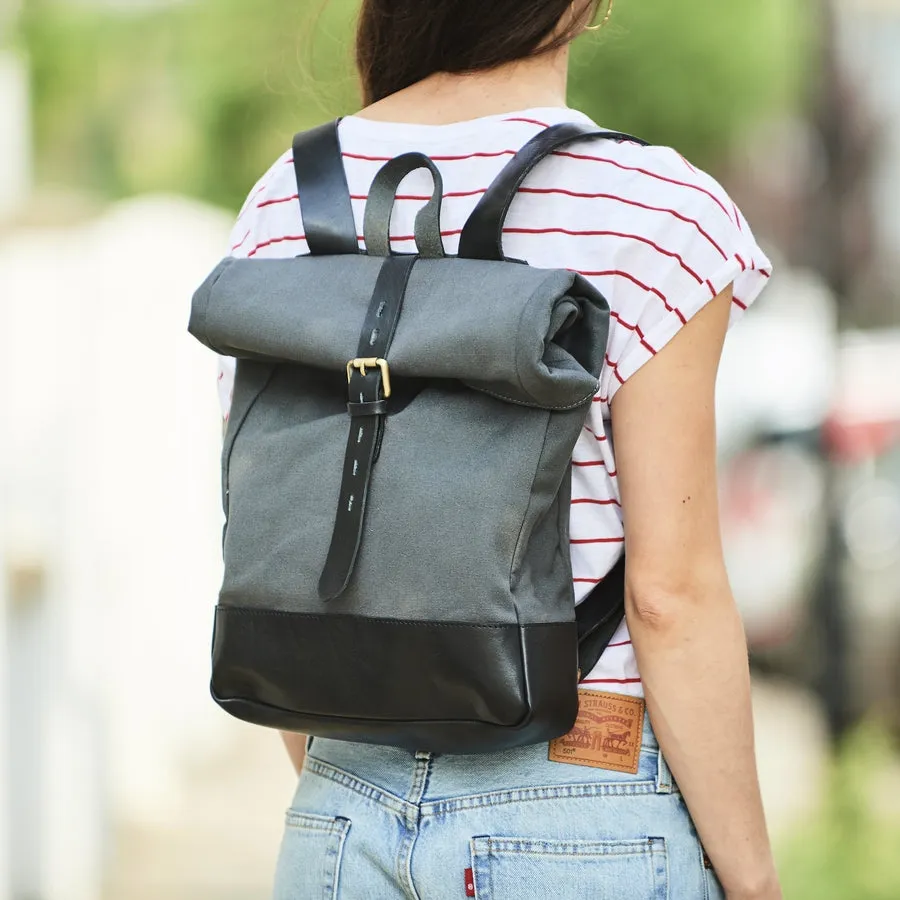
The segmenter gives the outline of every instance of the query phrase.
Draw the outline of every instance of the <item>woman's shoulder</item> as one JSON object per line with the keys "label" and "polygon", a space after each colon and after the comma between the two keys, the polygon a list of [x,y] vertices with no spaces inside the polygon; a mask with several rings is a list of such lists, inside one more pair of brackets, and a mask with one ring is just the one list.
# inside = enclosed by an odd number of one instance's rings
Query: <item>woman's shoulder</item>
{"label": "woman's shoulder", "polygon": [[302,243],[303,239],[292,151],[288,149],[281,154],[251,189],[239,213],[232,231],[230,245],[230,254],[237,257],[253,257],[274,244]]}
{"label": "woman's shoulder", "polygon": [[[577,201],[577,218],[632,220],[648,238],[685,225],[716,242],[728,241],[747,226],[736,205],[715,178],[693,164],[672,147],[627,141],[588,139],[564,147],[536,169],[523,186],[523,191],[542,194],[556,204]],[[291,148],[286,150],[276,159],[250,191],[235,224],[228,249],[233,256],[292,255],[303,251],[304,242]],[[455,152],[449,156],[448,187],[462,188],[498,174],[505,158],[549,125],[568,120],[603,130],[585,115],[575,110],[559,112],[553,121],[514,116],[468,123],[465,134],[455,128],[444,131],[443,138],[453,132]],[[352,130],[345,136],[352,145],[357,136]],[[378,151],[389,158],[388,147]],[[363,173],[368,175],[376,157]],[[438,134],[428,134],[433,144]]]}
{"label": "woman's shoulder", "polygon": [[[743,225],[743,221],[736,205],[716,178],[696,165],[671,146],[641,143],[636,140],[611,140],[593,139],[579,142],[557,151],[555,165],[546,169],[546,177],[581,184],[581,190],[575,193],[587,194],[603,201],[616,200],[639,209],[684,215],[726,228]],[[539,170],[535,178],[542,177]]]}

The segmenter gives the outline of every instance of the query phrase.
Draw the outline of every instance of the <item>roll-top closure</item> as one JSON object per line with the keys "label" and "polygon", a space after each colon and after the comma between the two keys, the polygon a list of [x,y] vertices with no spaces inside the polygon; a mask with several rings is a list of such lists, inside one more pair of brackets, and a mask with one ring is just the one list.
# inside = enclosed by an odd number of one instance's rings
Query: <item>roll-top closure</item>
{"label": "roll-top closure", "polygon": [[[599,291],[578,274],[501,262],[450,258],[417,260],[410,276],[404,307],[389,354],[392,379],[454,379],[508,401],[548,409],[566,409],[588,402],[597,390],[608,335],[609,307]],[[302,364],[341,373],[356,353],[360,333],[383,260],[377,257],[344,255],[331,257],[300,257],[286,260],[224,259],[194,295],[189,330],[203,344],[224,355],[257,360]]]}

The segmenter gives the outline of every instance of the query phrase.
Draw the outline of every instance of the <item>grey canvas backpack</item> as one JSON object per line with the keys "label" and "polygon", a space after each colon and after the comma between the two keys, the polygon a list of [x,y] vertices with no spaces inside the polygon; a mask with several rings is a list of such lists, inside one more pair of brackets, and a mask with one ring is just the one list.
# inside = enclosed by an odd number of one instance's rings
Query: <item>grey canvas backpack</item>
{"label": "grey canvas backpack", "polygon": [[[635,139],[574,125],[555,125],[535,137],[511,160],[478,205],[462,232],[458,257],[445,256],[440,233],[441,175],[431,159],[417,152],[387,162],[372,183],[364,217],[365,253],[360,252],[335,123],[297,136],[293,150],[308,255],[283,260],[225,259],[194,296],[189,331],[208,348],[237,358],[235,393],[223,449],[224,579],[214,622],[212,696],[229,713],[249,722],[319,736],[441,752],[478,753],[549,740],[570,731],[576,717],[579,672],[591,669],[623,618],[623,562],[575,612],[569,534],[571,455],[598,387],[608,337],[609,306],[594,286],[572,271],[536,269],[502,254],[502,224],[524,178],[547,154],[578,139]],[[415,220],[417,255],[392,255],[388,231],[396,192],[405,175],[424,166],[434,177],[434,194]]]}

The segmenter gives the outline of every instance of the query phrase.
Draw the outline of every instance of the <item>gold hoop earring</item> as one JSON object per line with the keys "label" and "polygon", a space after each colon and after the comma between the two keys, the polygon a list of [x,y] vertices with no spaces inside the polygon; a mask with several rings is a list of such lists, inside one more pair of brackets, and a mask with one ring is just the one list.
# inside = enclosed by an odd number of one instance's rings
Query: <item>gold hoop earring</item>
{"label": "gold hoop earring", "polygon": [[603,20],[598,24],[585,26],[585,30],[590,31],[599,31],[608,25],[612,17],[615,1],[616,0],[609,0],[606,14]]}

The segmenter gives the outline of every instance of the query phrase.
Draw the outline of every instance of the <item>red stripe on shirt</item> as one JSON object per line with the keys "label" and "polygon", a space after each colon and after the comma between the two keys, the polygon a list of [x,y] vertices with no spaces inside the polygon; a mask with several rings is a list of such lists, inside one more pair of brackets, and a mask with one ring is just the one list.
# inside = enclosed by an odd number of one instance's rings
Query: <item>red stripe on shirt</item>
{"label": "red stripe on shirt", "polygon": [[585,425],[585,430],[595,437],[598,442],[604,442],[608,440],[607,435],[597,435],[595,431],[594,431],[589,427]]}
{"label": "red stripe on shirt", "polygon": [[[683,325],[687,323],[687,319],[679,309],[671,305],[665,295],[658,289],[645,284],[634,276],[627,272],[619,270],[597,271],[588,271],[576,270],[581,274],[587,277],[622,277],[644,290],[657,296],[663,303],[666,309],[676,315]],[[644,343],[644,334],[635,326],[631,326],[619,319],[620,323],[629,330],[636,331]],[[657,351],[645,342],[646,348],[656,355]]]}
{"label": "red stripe on shirt", "polygon": [[[291,202],[298,201],[299,197],[296,193],[290,196],[267,200],[257,204],[257,208],[261,209],[269,206]],[[464,191],[448,192],[443,194],[443,199],[460,198],[468,197],[486,193],[486,189],[480,188],[475,190]],[[431,196],[407,194],[396,196],[396,201],[413,201],[426,202],[432,199]],[[368,200],[368,195],[362,194],[351,194],[351,200],[365,202]]]}
{"label": "red stripe on shirt", "polygon": [[[393,242],[408,242],[415,241],[415,235],[407,235],[393,236],[389,239]],[[444,230],[440,232],[442,237],[446,237],[458,235],[462,234],[462,229],[454,229],[450,230]]]}
{"label": "red stripe on shirt", "polygon": [[643,681],[639,678],[627,678],[623,679],[593,679],[583,680],[580,684],[619,684],[623,685],[628,684],[639,684]]}
{"label": "red stripe on shirt", "polygon": [[748,309],[748,305],[737,297],[732,298],[734,304],[736,304],[741,310],[745,311]]}
{"label": "red stripe on shirt", "polygon": [[620,325],[628,330],[636,333],[640,336],[644,336],[638,325],[629,323],[620,316],[615,310],[611,310],[610,315],[612,318],[619,322]]}
{"label": "red stripe on shirt", "polygon": [[503,228],[504,233],[517,234],[529,234],[536,235],[552,233],[559,233],[572,236],[617,237],[637,241],[648,245],[663,255],[678,261],[682,268],[700,284],[704,283],[703,279],[689,266],[681,255],[673,251],[667,250],[644,236],[613,231],[575,230],[556,227],[546,228]]}
{"label": "red stripe on shirt", "polygon": [[573,545],[609,544],[620,544],[624,543],[625,539],[624,537],[611,537],[607,538],[585,539],[573,539],[569,541]]}
{"label": "red stripe on shirt", "polygon": [[295,193],[292,196],[271,199],[262,201],[256,205],[259,210],[260,209],[279,204],[297,201],[299,200],[299,195]]}
{"label": "red stripe on shirt", "polygon": [[[712,192],[699,185],[670,178],[640,167],[628,166],[615,160],[561,150],[555,151],[555,155],[596,162],[612,165],[623,170],[637,172],[651,178],[697,191],[707,196],[717,204],[732,222],[731,215],[720,199],[715,196]],[[495,158],[505,156],[515,156],[518,151],[514,150],[503,150],[494,152],[478,152],[467,154],[439,156],[435,155],[430,158],[434,161],[460,161],[476,158]],[[392,157],[374,156],[362,154],[356,154],[344,151],[342,155],[346,158],[375,162],[388,162]],[[286,161],[293,164],[293,158]]]}
{"label": "red stripe on shirt", "polygon": [[633,171],[658,180],[678,186],[692,189],[704,194],[714,201],[722,210],[731,222],[731,216],[723,203],[710,191],[699,185],[667,177],[639,167],[628,166],[617,161],[611,159],[575,153],[571,151],[555,151],[555,155],[563,156],[581,160],[605,163],[627,171]]}
{"label": "red stripe on shirt", "polygon": [[671,208],[654,206],[615,195],[603,193],[587,193],[558,188],[532,188],[522,187],[518,192],[532,194],[559,194],[575,198],[592,199],[605,199],[651,211],[669,214],[686,223],[695,226],[701,235],[710,242],[723,258],[727,260],[727,255],[721,247],[701,225],[698,221],[682,214]]}
{"label": "red stripe on shirt", "polygon": [[608,355],[605,356],[605,361],[612,371],[617,380],[619,381],[620,385],[624,385],[626,380],[618,371],[617,367],[617,363],[611,361]]}
{"label": "red stripe on shirt", "polygon": [[586,504],[587,505],[610,506],[612,505],[617,506],[621,506],[620,502],[615,499],[597,499],[581,498],[571,500],[572,505]]}
{"label": "red stripe on shirt", "polygon": [[[473,189],[475,190],[466,191],[448,192],[443,194],[443,199],[461,198],[473,196],[486,193],[486,188]],[[401,201],[411,201],[426,202],[431,200],[432,196],[416,195],[407,194],[409,195],[397,195],[396,200]],[[351,199],[361,201],[368,201],[368,195],[351,195]]]}
{"label": "red stripe on shirt", "polygon": [[[518,152],[513,150],[503,150],[494,152],[476,152],[467,154],[453,155],[434,155],[430,157],[434,162],[443,161],[460,161],[477,158],[495,158],[505,156],[513,156]],[[347,152],[343,152],[342,156],[346,158],[375,162],[385,162],[390,161],[393,157],[379,157]]]}
{"label": "red stripe on shirt", "polygon": [[256,198],[266,190],[268,186],[268,182],[263,184],[247,198],[237,217],[239,221],[249,209]]}
{"label": "red stripe on shirt", "polygon": [[[647,210],[671,215],[688,224],[693,225],[704,238],[727,260],[727,256],[720,246],[696,219],[685,216],[671,208],[654,206],[611,194],[579,192],[561,188],[533,188],[521,187],[519,193],[542,195],[561,195],[587,199],[604,199]],[[443,195],[444,199],[462,198],[486,193],[487,188],[480,188],[470,191],[448,192]],[[410,194],[396,196],[398,201],[428,202],[432,196]],[[295,194],[289,197],[268,200],[258,204],[258,208],[297,200],[299,196]],[[367,201],[368,195],[351,195],[351,199],[359,201]]]}
{"label": "red stripe on shirt", "polygon": [[699,174],[697,168],[687,160],[684,156],[679,153],[678,155],[688,168],[695,174]]}
{"label": "red stripe on shirt", "polygon": [[614,648],[628,646],[632,646],[632,640],[628,640],[626,641],[612,643],[608,644],[608,648]]}
{"label": "red stripe on shirt", "polygon": [[546,123],[533,119],[525,117],[511,117],[503,119],[504,122],[518,122],[527,123],[539,126],[543,128],[549,128],[550,126]]}
{"label": "red stripe on shirt", "polygon": [[257,252],[265,247],[284,242],[301,241],[307,240],[306,239],[305,235],[297,235],[295,236],[289,235],[270,239],[257,244],[248,254],[248,258],[254,256]]}
{"label": "red stripe on shirt", "polygon": [[252,229],[248,229],[248,230],[242,239],[236,244],[231,247],[232,252],[240,248],[244,244],[251,233]]}
{"label": "red stripe on shirt", "polygon": [[[606,467],[607,463],[604,461],[597,461],[579,462],[573,461],[571,466],[578,468],[593,468]],[[593,402],[608,402],[608,397],[595,397]],[[617,471],[608,471],[608,475],[611,477],[617,477]]]}
{"label": "red stripe on shirt", "polygon": [[[576,236],[612,236],[635,240],[649,245],[662,254],[678,260],[684,270],[702,284],[702,279],[687,265],[679,254],[664,249],[648,239],[641,236],[615,232],[585,231],[574,231],[558,228],[535,229],[517,228],[504,228],[503,233],[533,234],[560,233]],[[616,274],[628,278],[662,299],[668,310],[679,316],[683,323],[687,323],[684,315],[676,308],[672,307],[659,291],[642,285],[636,279],[624,272],[606,273],[592,273],[578,272],[589,276],[598,276],[602,274]],[[305,235],[287,236],[271,239],[258,245],[252,252],[256,252],[263,247],[276,243],[297,240],[305,240]],[[391,235],[391,241],[402,242],[410,242],[415,240],[415,235]],[[462,233],[461,229],[441,230],[441,237],[457,236]],[[359,235],[358,240],[364,239]]]}

